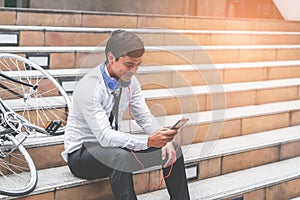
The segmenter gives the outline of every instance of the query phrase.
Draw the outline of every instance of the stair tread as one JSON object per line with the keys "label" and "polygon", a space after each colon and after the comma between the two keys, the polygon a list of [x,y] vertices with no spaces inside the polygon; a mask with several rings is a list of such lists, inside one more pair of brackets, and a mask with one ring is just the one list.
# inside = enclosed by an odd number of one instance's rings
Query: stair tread
{"label": "stair tread", "polygon": [[[201,160],[208,159],[219,156],[223,156],[237,153],[266,147],[300,140],[299,129],[300,131],[300,126],[291,127],[262,132],[255,134],[248,135],[231,138],[223,139],[201,143],[186,145],[182,147],[183,153],[185,157],[186,164],[194,162]],[[72,175],[67,166],[61,166],[63,167],[58,167],[40,170],[38,170],[39,176],[39,181],[36,189],[32,194],[39,193],[48,191],[52,191],[55,189],[61,189],[89,183],[94,182],[101,180],[107,180],[105,179],[87,180],[78,178]],[[149,170],[154,170],[160,167],[154,167]],[[44,138],[46,143],[46,138]]]}
{"label": "stair tread", "polygon": [[[137,74],[161,73],[163,72],[184,71],[206,70],[225,69],[237,69],[260,68],[277,67],[300,66],[300,60],[285,60],[283,61],[273,61],[251,62],[229,63],[203,64],[179,65],[163,65],[165,66],[157,65],[153,65],[139,66]],[[87,72],[93,68],[74,68],[70,69],[50,69],[46,71],[54,77],[80,77],[87,73]],[[14,77],[18,77],[23,75],[22,72],[9,71],[11,72],[4,72],[8,75]],[[41,76],[40,72],[31,72],[30,76],[34,76],[36,77]]]}
{"label": "stair tread", "polygon": [[[211,141],[203,143],[187,145],[183,146],[183,152],[185,156],[186,164],[191,163],[198,162],[199,160],[203,160],[208,159],[219,156],[224,156],[241,152],[249,151],[272,146],[273,145],[285,144],[285,143],[298,141],[300,140],[299,129],[300,131],[300,126],[291,127],[262,132],[255,134],[240,136],[232,138],[222,139],[215,141]],[[59,167],[41,170],[39,170],[39,182],[36,190],[31,194],[36,194],[46,192],[67,188],[82,185],[108,179],[100,179],[89,181],[75,177],[69,171],[68,167],[64,166],[63,167]],[[158,169],[161,167],[154,167],[145,171]]]}
{"label": "stair tread", "polygon": [[[252,50],[259,49],[299,49],[300,45],[219,45],[203,46],[197,45],[191,46],[174,45],[172,46],[145,46],[145,50],[149,52],[154,51],[190,51],[221,50],[229,50],[250,49],[254,49]],[[104,53],[105,47],[103,46],[96,47],[94,46],[54,46],[50,47],[46,46],[23,46],[19,47],[0,47],[0,53],[4,53],[11,52],[13,53],[42,52],[60,53],[67,52],[80,52],[84,53],[93,52],[93,53],[102,52]]]}
{"label": "stair tread", "polygon": [[[147,100],[151,100],[169,98],[178,98],[188,96],[211,94],[235,92],[244,91],[268,89],[273,89],[289,87],[298,87],[300,84],[300,78],[290,78],[292,79],[270,80],[266,81],[244,82],[238,83],[220,84],[199,86],[181,87],[177,88],[157,89],[151,89],[143,90],[143,94]],[[40,100],[36,106],[40,107],[43,105],[54,108],[65,107],[65,102],[61,96],[54,96],[52,97],[46,97],[40,98]],[[22,99],[10,99],[4,101],[15,111],[20,111],[24,108],[24,104]],[[33,110],[35,108],[35,104],[31,104]]]}
{"label": "stair tread", "polygon": [[259,89],[273,89],[285,87],[296,86],[300,85],[300,78],[290,78],[292,79],[269,80],[265,81],[243,82],[237,83],[219,84],[211,85],[195,86],[175,88],[159,89],[151,89],[143,90],[143,93],[148,100],[154,99],[158,99],[174,97],[178,97],[190,95],[209,94],[220,93],[224,93],[240,91],[254,90]]}
{"label": "stair tread", "polygon": [[[273,185],[289,180],[300,177],[300,171],[299,167],[300,163],[300,157],[294,158],[265,165],[235,172],[211,178],[190,183],[189,187],[191,199],[220,199],[223,197],[228,197],[245,193],[251,191],[263,188],[267,186]],[[138,196],[138,199],[145,200],[149,199],[154,200],[168,199],[168,194],[166,189],[161,190],[143,194]]]}
{"label": "stair tread", "polygon": [[[211,33],[216,34],[255,34],[262,35],[260,34],[275,35],[283,34],[290,35],[299,35],[300,33],[300,32],[292,31],[265,31],[231,30],[187,30],[181,29],[183,30],[177,29],[178,30],[157,29],[145,28],[147,29],[141,28],[136,29],[134,28],[124,28],[124,30],[131,31],[138,33],[184,33],[209,34]],[[4,29],[12,31],[16,31],[20,30],[25,31],[50,31],[73,32],[78,32],[109,33],[112,31],[117,30],[117,28],[107,28],[79,27],[75,27],[43,26],[33,26],[11,25],[0,25],[0,29]]]}
{"label": "stair tread", "polygon": [[[59,167],[51,168],[40,170],[38,170],[38,182],[36,187],[34,191],[28,195],[31,195],[43,193],[66,188],[73,187],[84,184],[92,183],[100,180],[100,179],[90,180],[81,179],[72,175],[68,167],[66,166],[63,166]],[[0,195],[0,199],[13,199],[16,197],[9,197],[4,195]]]}
{"label": "stair tread", "polygon": [[290,127],[261,132],[253,134],[222,139],[200,143],[197,143],[183,146],[182,149],[184,153],[186,162],[191,162],[223,156],[244,152],[246,151],[259,149],[268,147],[280,144],[284,144],[290,142],[299,141],[300,139],[299,130],[300,132],[300,126],[294,126]]}
{"label": "stair tread", "polygon": [[[207,123],[220,122],[227,120],[240,119],[240,118],[253,117],[274,114],[293,111],[300,109],[300,100],[292,100],[294,101],[289,101],[272,103],[246,106],[230,108],[215,110],[199,112],[187,113],[172,115],[164,116],[160,116],[155,118],[158,122],[164,126],[168,127],[175,123],[179,119],[183,116],[189,118],[189,123],[188,121],[187,126],[191,126],[196,125],[203,124]],[[131,121],[131,130],[133,133],[137,132],[141,132],[141,128],[137,125],[135,121]],[[126,132],[130,132],[128,120],[124,120],[126,121],[122,121],[122,130]]]}
{"label": "stair tread", "polygon": [[[280,144],[288,143],[290,142],[299,141],[300,139],[299,130],[300,132],[300,126],[293,126],[291,127],[283,128],[246,135],[216,140],[199,143],[184,145],[182,149],[184,153],[186,162],[192,162],[211,158],[220,156],[224,156],[237,153],[263,148]],[[45,145],[50,145],[59,144],[63,143],[63,136],[57,136],[53,137],[43,137],[29,138],[25,143],[27,148],[40,146]]]}
{"label": "stair tread", "polygon": [[[188,113],[181,114],[156,117],[157,121],[161,123],[164,126],[168,127],[172,126],[175,122],[183,116],[187,117],[190,119],[187,126],[198,125],[208,123],[217,122],[221,122],[226,120],[239,119],[245,117],[251,117],[272,114],[287,112],[300,109],[300,100],[295,100],[293,101],[288,101],[284,102],[272,103],[257,105],[246,106],[216,110],[200,112]],[[25,142],[26,145],[31,146],[37,146],[49,144],[53,143],[58,144],[63,142],[63,136],[55,136],[57,137],[49,136],[42,136],[38,137],[28,138]],[[129,121],[125,119],[122,123],[122,131],[127,132],[131,131],[133,133],[140,133],[142,130],[136,123],[135,121],[130,121],[130,130],[129,127]]]}

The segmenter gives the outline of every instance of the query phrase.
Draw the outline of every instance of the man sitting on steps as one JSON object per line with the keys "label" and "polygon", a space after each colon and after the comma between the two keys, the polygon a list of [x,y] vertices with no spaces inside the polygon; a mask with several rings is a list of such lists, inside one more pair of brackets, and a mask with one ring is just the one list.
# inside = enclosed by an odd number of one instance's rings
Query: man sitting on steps
{"label": "man sitting on steps", "polygon": [[[118,30],[113,32],[106,45],[105,51],[106,55],[106,60],[101,64],[93,69],[80,80],[73,93],[73,104],[70,109],[65,134],[65,150],[62,154],[64,158],[68,163],[69,168],[74,175],[82,178],[91,179],[109,176],[114,198],[117,200],[132,200],[136,199],[132,175],[134,171],[140,170],[151,166],[162,165],[166,185],[171,199],[175,200],[185,200],[190,199],[188,189],[184,165],[184,161],[181,149],[173,140],[178,130],[165,128],[160,127],[153,118],[142,94],[140,85],[134,75],[142,61],[142,57],[144,53],[144,46],[142,41],[138,36],[133,33],[122,30]],[[120,121],[126,109],[129,109],[134,119],[143,130],[145,134],[135,135],[121,131]]]}

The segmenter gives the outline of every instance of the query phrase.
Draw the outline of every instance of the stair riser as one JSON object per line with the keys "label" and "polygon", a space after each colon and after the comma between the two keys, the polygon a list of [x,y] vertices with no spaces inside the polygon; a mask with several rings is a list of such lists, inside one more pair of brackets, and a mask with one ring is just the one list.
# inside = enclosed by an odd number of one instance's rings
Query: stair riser
{"label": "stair riser", "polygon": [[132,15],[123,15],[121,18],[120,15],[113,15],[108,13],[100,14],[91,14],[83,12],[55,12],[42,10],[42,11],[23,12],[19,10],[17,12],[12,10],[1,10],[0,14],[1,24],[21,25],[52,26],[88,27],[129,28],[160,27],[171,29],[193,29],[232,30],[236,30],[281,31],[299,31],[300,27],[299,23],[293,21],[289,22],[277,20],[251,20],[221,19],[193,17],[162,16],[138,15],[130,14]]}
{"label": "stair riser", "polygon": [[[103,184],[96,183],[92,185],[94,186],[84,187],[84,186],[72,188],[70,189],[60,190],[53,192],[45,193],[38,195],[28,196],[30,197],[19,198],[19,200],[26,200],[45,199],[49,199],[64,200],[65,197],[69,198],[70,197],[75,200],[87,199],[88,200],[97,199],[106,199],[108,200],[113,199],[112,194],[110,187]],[[243,197],[245,199],[256,199],[265,200],[286,199],[290,199],[296,197],[300,195],[298,190],[296,189],[300,187],[300,179],[289,180],[283,183],[277,184],[266,188],[253,191],[243,194],[228,198],[225,197],[224,200],[231,200],[239,197]],[[98,189],[105,187],[106,189],[100,190]],[[90,194],[88,199],[87,198],[86,194]],[[285,190],[287,192],[281,192]]]}
{"label": "stair riser", "polygon": [[[273,103],[286,101],[290,101],[300,99],[300,86],[291,86],[293,87],[273,88],[269,89],[240,91],[224,93],[210,94],[201,94],[189,95],[181,97],[177,96],[172,98],[173,97],[165,97],[156,99],[148,98],[146,96],[146,102],[149,108],[154,116],[161,116],[181,114],[195,112],[211,111],[214,110],[228,108],[233,108],[243,106],[258,105],[268,103]],[[67,112],[63,109],[58,109],[50,112],[46,110],[45,113],[51,113],[51,117],[53,112],[60,116],[65,122],[67,117]],[[30,115],[30,119],[36,119],[36,111],[29,111]],[[124,112],[123,120],[127,120],[132,117],[128,115],[128,110]],[[47,124],[49,120],[45,119],[39,118],[38,124],[42,124],[41,123],[43,119],[43,124]],[[27,112],[24,117],[27,118]],[[19,111],[18,113],[22,115]],[[185,102],[189,102],[188,104]]]}
{"label": "stair riser", "polygon": [[[152,89],[175,88],[179,87],[202,86],[206,86],[214,84],[220,84],[250,82],[296,78],[300,78],[300,65],[296,65],[292,66],[277,66],[273,67],[267,66],[258,67],[238,68],[221,68],[205,69],[197,69],[196,66],[192,69],[188,70],[182,70],[172,71],[171,67],[169,71],[161,71],[163,72],[156,71],[142,72],[142,68],[143,69],[147,68],[147,66],[140,67],[140,71],[136,75],[137,79],[138,79],[143,90]],[[79,70],[78,74],[71,72],[65,75],[65,73],[61,74],[54,74],[55,77],[58,82],[73,81],[78,81],[82,77],[84,73]],[[46,82],[39,87],[44,90],[49,90],[52,85]],[[8,93],[4,95],[7,99],[12,95]],[[57,94],[57,90],[52,89],[54,94]],[[0,64],[0,69],[3,68]],[[162,67],[168,67],[167,65]]]}
{"label": "stair riser", "polygon": [[67,164],[66,163],[63,159],[60,153],[64,151],[64,145],[62,144],[56,144],[58,145],[44,146],[32,148],[27,148],[27,150],[31,156],[35,164],[37,169],[44,169],[49,168],[62,166]]}
{"label": "stair riser", "polygon": [[[213,158],[209,159],[201,160],[199,164],[199,173],[198,180],[201,180],[233,172],[267,164],[299,156],[300,155],[300,151],[297,147],[300,143],[299,141],[278,145],[274,145],[269,147],[257,149],[258,150],[249,150],[245,152]],[[294,151],[291,156],[290,151]]]}
{"label": "stair riser", "polygon": [[244,117],[240,119],[228,119],[223,122],[205,123],[200,125],[190,126],[185,127],[182,131],[184,136],[182,138],[182,143],[185,144],[197,143],[205,141],[209,141],[224,138],[239,136],[265,131],[281,128],[287,127],[300,124],[299,120],[300,112],[298,111],[292,111],[294,112],[289,112],[274,114],[259,116],[248,117]]}
{"label": "stair riser", "polygon": [[[300,44],[300,34],[297,35],[277,34],[276,35],[247,33],[242,34],[226,33],[196,33],[198,34],[190,33],[172,33],[174,34],[166,33],[137,33],[142,39],[145,45],[155,46],[156,45],[160,46],[177,45],[271,45],[278,44],[276,45],[293,44]],[[78,32],[43,31],[23,30],[18,31],[13,31],[19,34],[19,46],[93,46],[104,45],[109,37],[109,32],[96,33],[84,31]],[[3,29],[3,32],[10,32],[9,30]]]}
{"label": "stair riser", "polygon": [[[292,125],[300,125],[299,119],[300,111],[296,112],[284,113],[265,116],[261,116],[225,121],[224,123],[220,122],[218,123],[204,124],[197,126],[190,126],[186,127],[181,131],[181,135],[176,140],[184,145],[206,141],[210,141],[220,139],[250,134],[262,131],[272,130],[274,129],[288,127]],[[44,146],[33,148],[28,148],[28,150],[36,164],[38,169],[42,169],[52,167],[61,166],[66,164],[60,155],[63,150],[63,143],[58,145],[50,146]],[[272,162],[276,160],[289,158],[290,157],[294,157],[300,154],[300,151],[298,147],[298,144],[282,145],[281,148],[276,147],[277,151]],[[233,171],[230,167],[243,167],[243,165],[232,165],[231,157],[229,156],[223,158],[224,166],[217,171],[224,173],[227,173]],[[238,159],[247,159],[244,161],[240,161],[247,163],[248,155],[244,156],[238,156]],[[254,158],[260,154],[252,154]],[[274,121],[279,123],[270,123]],[[251,158],[248,162],[252,162]]]}
{"label": "stair riser", "polygon": [[[218,109],[229,108],[252,105],[257,105],[261,104],[270,103],[280,102],[300,99],[298,94],[299,86],[294,86],[292,87],[276,88],[257,90],[240,91],[217,94],[192,95],[181,97],[177,96],[173,98],[147,99],[147,104],[150,109],[155,116],[175,115],[176,114],[195,112],[213,110]],[[124,118],[129,120],[128,115],[125,115]],[[124,112],[126,114],[129,112]],[[188,104],[185,102],[189,102]]]}
{"label": "stair riser", "polygon": [[[300,145],[300,141],[296,142],[293,142],[282,145],[277,145],[270,147],[227,156],[214,158],[206,160],[200,161],[199,168],[199,180],[217,176],[231,172],[274,162],[290,158],[290,156],[285,154],[286,149],[294,151],[294,156],[300,156],[300,150],[296,147]],[[112,199],[112,194],[109,182],[107,180],[86,185],[63,189],[59,189],[55,191],[32,196],[27,198],[31,199],[51,198],[55,195],[55,199],[66,199],[67,197],[73,199],[81,199],[86,198],[86,194],[89,194],[88,199],[104,198],[105,199]],[[299,195],[299,191],[296,189],[300,187],[300,179],[293,180],[290,180],[286,182],[275,185],[269,186],[263,189],[252,191],[235,197],[244,196],[244,198],[253,197],[260,197],[257,199],[277,199],[279,194],[282,199],[284,199],[295,197]],[[165,188],[165,184],[160,185],[162,174],[162,170],[156,170],[142,174],[138,174],[134,175],[134,182],[137,194],[140,194],[155,190],[159,188]],[[278,194],[278,192],[283,190],[288,192]],[[235,166],[231,164],[235,162]],[[229,171],[227,167],[231,168]]]}
{"label": "stair riser", "polygon": [[265,188],[253,191],[233,197],[229,198],[224,198],[224,200],[231,200],[240,197],[244,196],[243,197],[245,200],[250,199],[271,200],[282,199],[291,199],[300,195],[299,189],[297,188],[300,188],[300,178],[297,179],[289,180],[283,183],[276,184]]}
{"label": "stair riser", "polygon": [[191,65],[192,64],[201,64],[224,63],[249,62],[271,61],[292,60],[300,60],[300,49],[280,49],[272,48],[270,49],[224,49],[212,50],[208,49],[201,51],[197,50],[193,51],[165,51],[157,52],[159,51],[146,52],[143,58],[143,64],[147,65],[148,64],[172,65],[183,64]]}
{"label": "stair riser", "polygon": [[264,67],[250,68],[232,68],[222,69],[200,70],[196,69],[188,71],[161,72],[159,73],[139,73],[136,75],[141,85],[142,89],[174,88],[181,87],[197,86],[214,84],[229,83],[246,82],[261,81],[283,79],[292,78],[296,78],[300,77],[300,66],[274,67],[269,67]]}
{"label": "stair riser", "polygon": [[[281,48],[261,49],[220,49],[216,50],[208,49],[201,51],[197,50],[173,51],[166,49],[151,51],[146,51],[143,57],[143,65],[185,65],[221,63],[251,62],[270,61],[295,60],[300,60],[300,48],[287,48],[285,49]],[[49,55],[49,69],[67,69],[93,67],[99,64],[104,60],[104,56],[103,52],[95,53],[97,52],[70,52],[68,51],[64,52],[43,52],[41,53]],[[15,51],[14,53],[22,56],[26,56],[23,53]],[[39,52],[30,52],[34,54]]]}
{"label": "stair riser", "polygon": [[[171,88],[198,86],[207,86],[207,91],[211,90],[209,85],[217,84],[221,84],[250,82],[296,78],[300,77],[300,66],[292,66],[288,67],[268,67],[260,68],[238,69],[226,69],[204,70],[184,71],[153,73],[138,73],[136,76],[143,90],[154,89],[168,89],[172,92]],[[247,90],[231,91],[230,90],[226,91],[226,97],[227,107],[233,107],[245,105],[254,105],[273,102],[291,100],[300,98],[300,88],[296,84],[291,86],[284,86],[273,88],[267,87],[264,89],[255,89],[247,88]],[[196,109],[195,105],[199,104],[198,108],[201,110],[209,110],[212,108],[210,100],[219,95],[206,92],[202,92],[202,94],[193,94],[191,87],[190,95],[183,97],[179,94],[176,98],[159,99],[149,98],[147,100],[149,105],[169,103],[175,100],[180,106],[184,100],[187,99],[193,100],[192,104]],[[47,96],[55,96],[59,95],[57,90],[53,90],[53,85],[46,82],[38,86],[40,91],[47,91],[51,90],[52,92],[47,94]],[[63,84],[69,81],[78,81],[82,75],[75,77],[66,77],[63,75],[59,75],[55,79]],[[17,97],[8,92],[1,91],[1,95],[7,99],[13,99]],[[219,102],[221,106],[215,105],[214,108],[216,109],[223,106],[222,102]],[[222,89],[222,85],[219,86],[219,92],[223,93]],[[74,87],[67,90],[73,91]],[[248,98],[240,98],[247,95]],[[7,85],[4,81],[2,84]],[[224,95],[221,93],[220,97]],[[182,105],[178,108],[181,109]],[[75,74],[71,76],[77,76]]]}
{"label": "stair riser", "polygon": [[101,181],[103,182],[98,182],[90,184],[82,185],[69,188],[60,189],[53,191],[48,192],[34,195],[29,195],[24,197],[16,198],[19,200],[38,200],[42,199],[51,200],[65,200],[69,199],[76,200],[80,200],[84,199],[89,200],[93,200],[97,199],[104,200],[114,200],[113,196],[109,181]]}

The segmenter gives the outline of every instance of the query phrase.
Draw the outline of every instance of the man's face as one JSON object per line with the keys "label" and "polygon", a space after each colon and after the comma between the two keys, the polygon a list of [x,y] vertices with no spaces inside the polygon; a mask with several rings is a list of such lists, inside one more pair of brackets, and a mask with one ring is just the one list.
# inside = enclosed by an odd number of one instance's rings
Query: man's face
{"label": "man's face", "polygon": [[142,62],[142,57],[135,58],[127,56],[122,56],[116,62],[115,60],[112,62],[109,70],[110,74],[118,80],[120,79],[126,82],[129,82],[132,76],[132,75],[136,73],[138,69],[138,67]]}

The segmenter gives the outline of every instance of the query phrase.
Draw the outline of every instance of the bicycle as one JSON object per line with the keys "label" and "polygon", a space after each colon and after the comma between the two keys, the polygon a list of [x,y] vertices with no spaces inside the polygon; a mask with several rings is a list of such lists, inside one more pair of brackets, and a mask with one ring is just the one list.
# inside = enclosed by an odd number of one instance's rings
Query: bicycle
{"label": "bicycle", "polygon": [[0,54],[0,194],[4,195],[13,196],[25,195],[31,192],[35,189],[38,180],[36,167],[31,157],[23,145],[25,140],[29,137],[33,137],[45,135],[59,135],[64,133],[68,109],[70,105],[70,98],[61,86],[50,73],[38,65],[23,57],[12,54]]}

